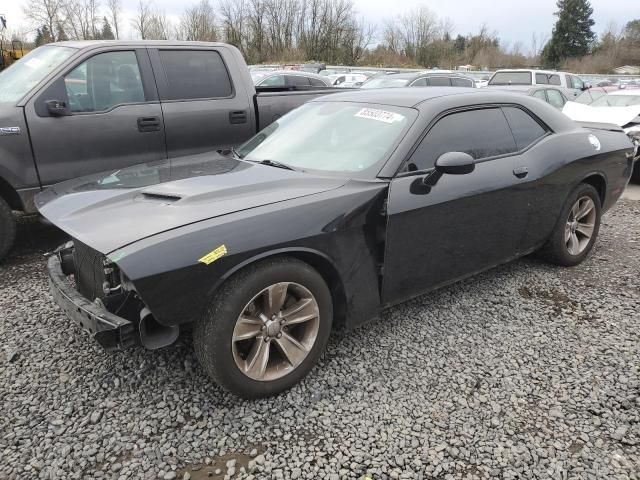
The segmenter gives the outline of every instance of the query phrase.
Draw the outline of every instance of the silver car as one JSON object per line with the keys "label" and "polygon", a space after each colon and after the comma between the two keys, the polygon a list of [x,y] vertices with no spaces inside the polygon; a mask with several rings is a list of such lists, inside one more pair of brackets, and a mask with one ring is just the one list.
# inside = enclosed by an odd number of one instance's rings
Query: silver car
{"label": "silver car", "polygon": [[279,88],[295,87],[299,88],[310,87],[332,87],[331,78],[309,72],[293,70],[278,70],[276,71],[251,71],[251,77],[256,87],[270,87]]}

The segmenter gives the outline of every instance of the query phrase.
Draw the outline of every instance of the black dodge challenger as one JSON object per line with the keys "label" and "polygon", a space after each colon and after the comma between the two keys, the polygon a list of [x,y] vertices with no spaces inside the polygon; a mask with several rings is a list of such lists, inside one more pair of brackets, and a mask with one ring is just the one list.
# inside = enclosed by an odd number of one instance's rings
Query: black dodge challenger
{"label": "black dodge challenger", "polygon": [[205,371],[223,387],[244,397],[265,397],[291,387],[310,371],[325,348],[331,329],[339,324],[352,327],[376,318],[385,307],[536,251],[551,262],[565,266],[577,265],[587,256],[596,239],[602,213],[615,204],[629,180],[633,165],[633,146],[620,128],[610,125],[578,125],[546,103],[534,98],[505,92],[452,88],[351,91],[314,100],[286,115],[235,150],[167,160],[62,183],[43,192],[36,200],[41,213],[73,238],[48,260],[52,294],[61,308],[109,350],[140,343],[150,349],[174,343],[182,327],[192,323],[195,351]]}

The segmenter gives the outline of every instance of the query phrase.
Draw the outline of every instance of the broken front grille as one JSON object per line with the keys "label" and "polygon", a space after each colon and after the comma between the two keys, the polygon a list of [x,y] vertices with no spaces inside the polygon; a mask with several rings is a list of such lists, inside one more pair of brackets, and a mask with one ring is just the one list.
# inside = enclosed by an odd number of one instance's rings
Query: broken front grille
{"label": "broken front grille", "polygon": [[105,298],[103,286],[106,279],[105,274],[104,255],[79,241],[74,239],[74,256],[75,272],[74,276],[77,290],[86,298],[93,302],[97,298]]}

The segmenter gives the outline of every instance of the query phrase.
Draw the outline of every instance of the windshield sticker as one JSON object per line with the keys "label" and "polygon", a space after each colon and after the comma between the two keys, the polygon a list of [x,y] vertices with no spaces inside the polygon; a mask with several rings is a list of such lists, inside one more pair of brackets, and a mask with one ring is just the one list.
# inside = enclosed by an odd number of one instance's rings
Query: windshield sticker
{"label": "windshield sticker", "polygon": [[198,260],[200,263],[204,263],[205,265],[209,265],[227,254],[227,250],[226,245],[223,244]]}
{"label": "windshield sticker", "polygon": [[41,59],[37,58],[32,58],[30,59],[24,63],[24,65],[30,68],[34,69],[38,68],[42,66],[44,62]]}
{"label": "windshield sticker", "polygon": [[404,120],[404,116],[397,113],[388,111],[370,108],[363,108],[354,115],[356,117],[374,120],[379,121],[390,124],[396,122]]}

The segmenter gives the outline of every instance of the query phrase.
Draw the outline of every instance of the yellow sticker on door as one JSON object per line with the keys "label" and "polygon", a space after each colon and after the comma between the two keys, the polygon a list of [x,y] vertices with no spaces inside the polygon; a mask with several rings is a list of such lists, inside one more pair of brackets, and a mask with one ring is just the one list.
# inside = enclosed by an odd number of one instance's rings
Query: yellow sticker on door
{"label": "yellow sticker on door", "polygon": [[200,263],[204,263],[205,265],[209,265],[220,258],[227,254],[227,247],[223,244],[198,260]]}

